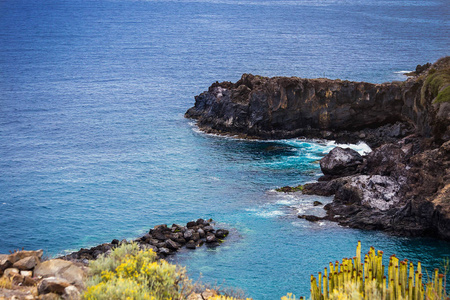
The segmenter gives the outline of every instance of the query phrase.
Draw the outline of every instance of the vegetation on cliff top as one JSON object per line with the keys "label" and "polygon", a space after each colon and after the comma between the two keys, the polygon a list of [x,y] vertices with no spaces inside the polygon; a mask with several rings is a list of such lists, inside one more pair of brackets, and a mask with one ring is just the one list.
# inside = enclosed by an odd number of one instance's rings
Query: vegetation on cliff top
{"label": "vegetation on cliff top", "polygon": [[433,103],[437,103],[450,102],[450,58],[446,57],[437,63],[443,66],[438,70],[434,68],[430,69],[424,83],[422,87],[421,94],[422,102],[426,99],[426,95],[429,94],[430,95],[430,99],[434,99]]}

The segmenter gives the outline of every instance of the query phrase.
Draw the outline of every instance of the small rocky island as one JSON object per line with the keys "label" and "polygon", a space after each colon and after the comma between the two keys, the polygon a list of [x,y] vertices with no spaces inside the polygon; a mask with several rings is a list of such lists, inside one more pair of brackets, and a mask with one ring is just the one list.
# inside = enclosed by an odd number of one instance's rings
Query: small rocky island
{"label": "small rocky island", "polygon": [[185,117],[196,119],[199,128],[205,132],[238,136],[244,138],[275,139],[299,137],[329,139],[346,143],[365,142],[375,150],[364,157],[349,149],[336,148],[321,160],[321,168],[324,174],[317,183],[305,185],[302,193],[323,195],[335,195],[332,203],[326,206],[327,218],[343,225],[357,228],[383,230],[402,235],[429,236],[450,240],[450,57],[445,57],[433,64],[419,65],[406,81],[377,84],[325,79],[310,79],[279,77],[270,78],[246,74],[236,83],[227,82],[215,83],[206,91],[195,97],[195,105],[186,112]]}

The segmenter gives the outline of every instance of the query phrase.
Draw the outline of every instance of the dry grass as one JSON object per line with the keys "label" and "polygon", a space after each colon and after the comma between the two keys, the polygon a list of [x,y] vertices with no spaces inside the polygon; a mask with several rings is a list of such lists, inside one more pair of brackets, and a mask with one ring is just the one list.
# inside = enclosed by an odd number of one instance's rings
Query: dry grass
{"label": "dry grass", "polygon": [[12,289],[12,281],[7,277],[1,277],[0,280],[0,288],[11,289]]}

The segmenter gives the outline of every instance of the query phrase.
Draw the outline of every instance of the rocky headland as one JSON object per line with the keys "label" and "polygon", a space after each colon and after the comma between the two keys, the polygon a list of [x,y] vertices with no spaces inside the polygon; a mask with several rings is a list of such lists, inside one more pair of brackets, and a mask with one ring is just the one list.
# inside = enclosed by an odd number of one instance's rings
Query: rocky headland
{"label": "rocky headland", "polygon": [[336,148],[319,162],[324,175],[317,183],[305,185],[302,192],[323,195],[335,195],[332,203],[326,206],[327,219],[355,228],[384,230],[402,235],[424,235],[450,240],[450,57],[445,57],[433,64],[419,65],[406,81],[377,84],[325,79],[310,79],[279,77],[270,78],[244,74],[238,82],[216,82],[205,92],[195,97],[195,105],[186,112],[186,117],[196,119],[199,128],[206,132],[231,135],[247,138],[272,139],[300,137],[326,139],[347,143],[364,141],[375,150],[364,157],[349,149]]}

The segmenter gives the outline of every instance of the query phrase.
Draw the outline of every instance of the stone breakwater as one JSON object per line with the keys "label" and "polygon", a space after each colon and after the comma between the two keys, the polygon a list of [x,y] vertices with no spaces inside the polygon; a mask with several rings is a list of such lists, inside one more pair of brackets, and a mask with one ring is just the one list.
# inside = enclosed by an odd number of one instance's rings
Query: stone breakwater
{"label": "stone breakwater", "polygon": [[[143,236],[136,239],[132,242],[138,243],[142,249],[152,249],[162,258],[175,253],[183,247],[190,249],[196,249],[204,244],[209,247],[216,247],[228,236],[229,231],[225,229],[215,229],[213,220],[198,219],[198,220],[189,222],[185,225],[173,224],[170,228],[165,224],[155,226],[154,228],[150,229],[148,233]],[[87,249],[80,249],[79,251],[66,255],[60,258],[75,261],[86,263],[90,260],[95,259],[100,255],[104,254],[108,255],[112,249],[123,243],[127,243],[126,239],[121,241],[114,239],[110,243],[106,243]]]}
{"label": "stone breakwater", "polygon": [[237,83],[225,82],[215,83],[205,92],[195,97],[195,105],[186,112],[185,117],[196,119],[200,129],[207,132],[251,138],[269,139],[301,137],[331,139],[346,143],[365,142],[375,150],[364,158],[352,150],[336,149],[320,161],[323,174],[318,183],[305,185],[303,193],[335,196],[333,202],[326,206],[329,220],[336,221],[343,225],[359,228],[384,230],[403,235],[426,235],[450,240],[450,57],[445,57],[432,64],[417,67],[412,77],[404,82],[376,84],[325,79],[310,79],[280,77],[268,78],[245,73]]}

